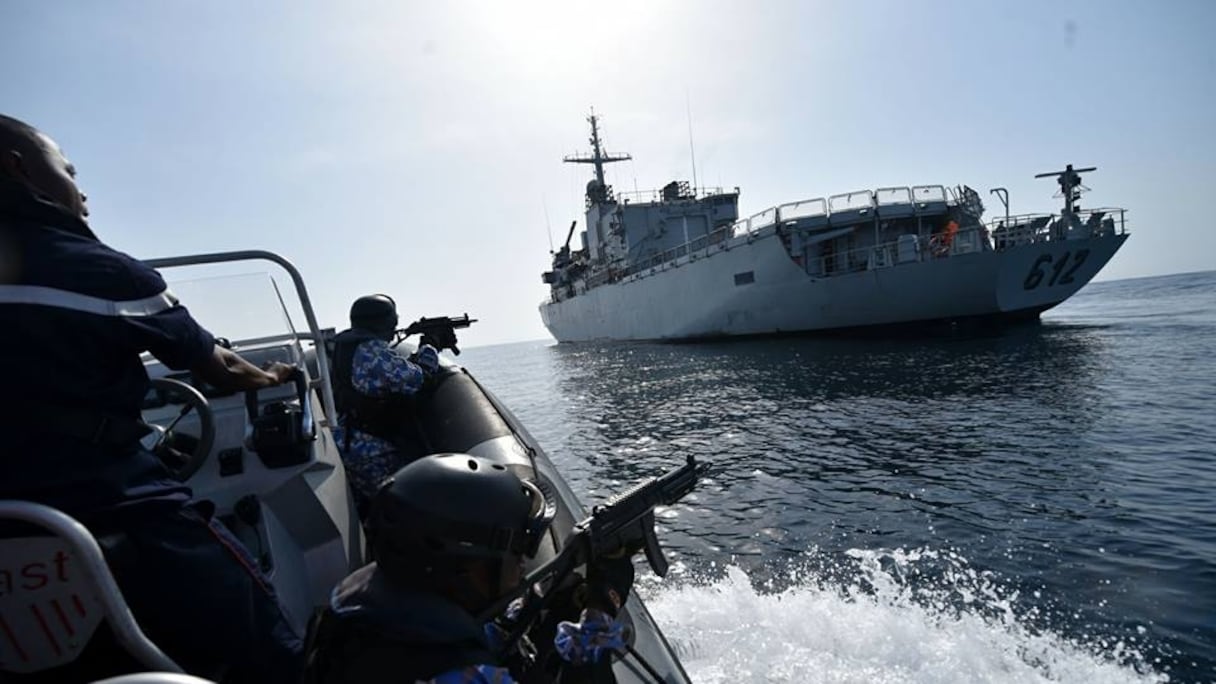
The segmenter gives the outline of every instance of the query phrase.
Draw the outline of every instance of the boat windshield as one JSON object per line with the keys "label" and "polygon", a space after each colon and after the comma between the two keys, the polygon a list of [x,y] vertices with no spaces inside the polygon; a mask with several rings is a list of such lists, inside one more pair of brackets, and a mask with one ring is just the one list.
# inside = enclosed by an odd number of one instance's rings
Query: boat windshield
{"label": "boat windshield", "polygon": [[216,336],[226,338],[238,346],[295,337],[299,331],[298,325],[306,325],[290,283],[284,288],[267,272],[174,279],[173,275],[187,275],[187,269],[174,269],[166,274],[169,288],[202,326]]}
{"label": "boat windshield", "polygon": [[[284,361],[306,364],[314,383],[318,383],[326,415],[334,415],[333,394],[329,379],[327,351],[324,344],[317,344],[327,333],[319,328],[302,276],[294,266],[284,258],[271,252],[251,250],[154,259],[144,262],[160,271],[169,288],[199,324],[214,335],[228,340],[234,348],[257,366],[269,361]],[[259,270],[265,261],[277,265],[283,269]],[[152,358],[145,353],[145,364],[152,364]]]}

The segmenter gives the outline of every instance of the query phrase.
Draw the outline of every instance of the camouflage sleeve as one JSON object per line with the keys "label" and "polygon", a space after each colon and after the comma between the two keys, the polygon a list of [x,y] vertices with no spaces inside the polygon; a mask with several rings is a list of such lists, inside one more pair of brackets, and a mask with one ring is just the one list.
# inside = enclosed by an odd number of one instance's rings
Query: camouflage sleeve
{"label": "camouflage sleeve", "polygon": [[378,340],[362,342],[356,350],[352,367],[352,383],[358,392],[373,397],[385,397],[391,394],[400,394],[409,395],[414,393],[423,385],[424,375],[422,369],[391,350],[385,342]]}
{"label": "camouflage sleeve", "polygon": [[562,659],[574,665],[583,665],[600,662],[615,652],[623,652],[626,648],[622,625],[610,616],[597,610],[583,610],[578,623],[564,621],[559,623],[554,641],[555,647]]}

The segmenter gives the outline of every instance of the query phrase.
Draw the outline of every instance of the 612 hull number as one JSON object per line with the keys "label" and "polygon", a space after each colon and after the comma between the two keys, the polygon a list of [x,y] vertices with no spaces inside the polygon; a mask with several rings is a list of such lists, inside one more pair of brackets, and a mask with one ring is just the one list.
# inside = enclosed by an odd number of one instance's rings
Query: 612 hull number
{"label": "612 hull number", "polygon": [[1023,283],[1024,290],[1033,290],[1042,284],[1045,278],[1051,275],[1046,285],[1067,284],[1074,282],[1074,274],[1085,261],[1089,253],[1089,249],[1082,249],[1073,254],[1070,267],[1070,252],[1065,252],[1056,260],[1049,254],[1044,254],[1038,257],[1033,264]]}

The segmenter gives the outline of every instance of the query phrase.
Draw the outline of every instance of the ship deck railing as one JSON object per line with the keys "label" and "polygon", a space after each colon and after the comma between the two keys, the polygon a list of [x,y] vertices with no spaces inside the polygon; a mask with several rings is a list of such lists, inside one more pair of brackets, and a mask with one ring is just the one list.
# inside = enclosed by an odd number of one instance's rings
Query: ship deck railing
{"label": "ship deck railing", "polygon": [[[664,201],[663,190],[659,189],[648,190],[616,191],[614,196],[623,203],[640,203],[651,202],[656,203]],[[699,200],[722,195],[739,193],[739,187],[729,191],[721,187],[702,186],[702,187],[691,188],[691,195],[677,198],[684,200]]]}
{"label": "ship deck railing", "polygon": [[1075,228],[1080,228],[1086,236],[1121,235],[1127,233],[1126,210],[1119,208],[1098,208],[1074,212],[1076,221],[1067,221],[1059,214],[1026,214],[992,221],[986,224],[961,229],[950,238],[940,232],[927,236],[903,235],[892,241],[818,257],[804,265],[810,275],[832,276],[985,251],[1001,251],[1025,245],[1076,238]]}
{"label": "ship deck railing", "polygon": [[795,261],[802,264],[809,275],[816,277],[828,277],[887,268],[904,264],[915,263],[992,250],[990,235],[986,226],[976,225],[958,230],[953,236],[948,237],[942,233],[920,236],[913,234],[905,234],[892,241],[817,256],[805,261],[794,254]]}
{"label": "ship deck railing", "polygon": [[1074,211],[1075,221],[1066,221],[1061,214],[1025,214],[1006,217],[989,221],[987,227],[992,236],[995,250],[1001,250],[1024,245],[1063,239],[1070,226],[1080,226],[1090,231],[1092,235],[1109,234],[1123,234],[1127,232],[1126,210],[1114,206]]}
{"label": "ship deck railing", "polygon": [[[882,188],[787,203],[763,211],[623,268],[602,270],[589,276],[584,283],[587,290],[609,283],[643,278],[662,270],[728,250],[742,237],[749,242],[777,234],[776,226],[814,231],[820,220],[825,229],[861,224],[875,211],[880,218],[940,214],[961,201],[961,196],[954,189],[937,185]],[[995,219],[986,224],[961,229],[949,240],[940,234],[900,236],[895,240],[810,259],[802,255],[790,254],[810,275],[825,277],[984,251],[999,251],[1024,245],[1066,239],[1070,226],[1081,226],[1094,235],[1127,233],[1126,209],[1109,207],[1075,211],[1075,221],[1065,221],[1061,214],[1024,214]]]}

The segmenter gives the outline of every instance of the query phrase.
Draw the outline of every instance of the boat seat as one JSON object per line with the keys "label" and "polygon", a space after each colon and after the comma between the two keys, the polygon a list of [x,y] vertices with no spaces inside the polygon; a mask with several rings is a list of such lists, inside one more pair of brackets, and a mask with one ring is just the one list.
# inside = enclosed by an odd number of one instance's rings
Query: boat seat
{"label": "boat seat", "polygon": [[[85,681],[94,679],[96,674],[142,666],[156,670],[182,670],[143,634],[125,602],[101,549],[104,545],[112,557],[124,555],[125,536],[118,528],[98,538],[78,521],[56,509],[30,501],[0,500],[0,582],[5,586],[0,595],[0,621],[5,627],[0,645],[5,670],[0,670],[0,680],[8,681],[11,674],[32,675],[50,681]],[[138,562],[136,553],[125,554],[133,562]]]}

